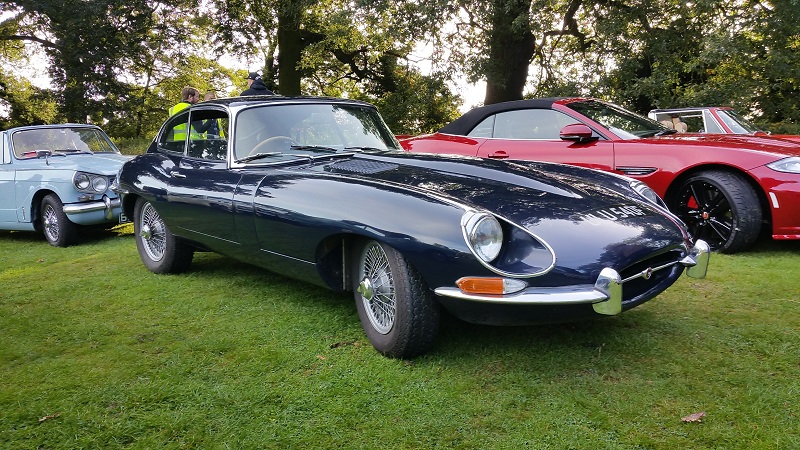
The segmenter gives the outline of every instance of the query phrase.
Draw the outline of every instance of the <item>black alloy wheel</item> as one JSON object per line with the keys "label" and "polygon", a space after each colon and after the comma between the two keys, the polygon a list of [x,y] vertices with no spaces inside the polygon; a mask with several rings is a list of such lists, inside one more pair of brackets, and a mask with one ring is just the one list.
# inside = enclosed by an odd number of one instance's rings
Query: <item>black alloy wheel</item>
{"label": "black alloy wheel", "polygon": [[763,213],[756,192],[750,183],[740,175],[730,172],[718,170],[712,170],[699,173],[684,181],[671,205],[673,212],[686,223],[693,238],[705,240],[712,249],[724,253],[734,253],[745,250],[754,244],[760,233]]}

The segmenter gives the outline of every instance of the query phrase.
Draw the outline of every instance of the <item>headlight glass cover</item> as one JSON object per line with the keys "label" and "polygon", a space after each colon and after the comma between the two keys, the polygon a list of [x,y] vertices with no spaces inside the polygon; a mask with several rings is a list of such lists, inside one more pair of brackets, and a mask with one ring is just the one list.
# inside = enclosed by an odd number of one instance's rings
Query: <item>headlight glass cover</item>
{"label": "headlight glass cover", "polygon": [[465,237],[474,254],[487,263],[493,261],[499,254],[502,248],[503,238],[503,232],[502,227],[498,220],[492,215],[485,213],[467,213],[462,220],[462,224]]}
{"label": "headlight glass cover", "polygon": [[73,178],[73,184],[76,189],[81,192],[94,193],[103,193],[108,189],[109,183],[108,177],[100,175],[82,172],[76,172]]}
{"label": "headlight glass cover", "polygon": [[769,168],[780,172],[791,173],[800,173],[800,157],[788,157],[768,164],[767,165]]}

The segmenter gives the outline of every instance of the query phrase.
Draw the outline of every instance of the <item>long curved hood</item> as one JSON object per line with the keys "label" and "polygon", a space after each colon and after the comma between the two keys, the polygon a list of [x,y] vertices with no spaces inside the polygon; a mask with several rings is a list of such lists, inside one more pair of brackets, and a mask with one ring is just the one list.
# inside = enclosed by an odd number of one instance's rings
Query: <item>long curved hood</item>
{"label": "long curved hood", "polygon": [[439,197],[467,208],[486,210],[523,228],[554,249],[563,276],[594,277],[603,267],[625,265],[647,258],[655,252],[682,249],[688,239],[685,230],[675,217],[656,206],[636,197],[623,178],[592,170],[558,164],[486,160],[477,158],[403,153],[405,154],[364,155],[326,165],[323,170],[381,184],[406,186],[426,195]]}

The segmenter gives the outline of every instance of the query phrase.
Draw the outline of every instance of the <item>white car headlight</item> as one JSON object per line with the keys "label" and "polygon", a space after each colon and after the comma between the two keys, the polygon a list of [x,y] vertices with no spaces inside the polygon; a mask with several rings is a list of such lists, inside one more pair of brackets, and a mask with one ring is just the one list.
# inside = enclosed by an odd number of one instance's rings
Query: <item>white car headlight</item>
{"label": "white car headlight", "polygon": [[495,259],[499,254],[502,248],[503,238],[502,226],[496,218],[490,214],[484,213],[468,212],[462,219],[462,225],[465,237],[474,254],[487,263]]}
{"label": "white car headlight", "polygon": [[793,173],[800,173],[800,157],[788,157],[783,159],[767,164],[767,167],[780,172]]}

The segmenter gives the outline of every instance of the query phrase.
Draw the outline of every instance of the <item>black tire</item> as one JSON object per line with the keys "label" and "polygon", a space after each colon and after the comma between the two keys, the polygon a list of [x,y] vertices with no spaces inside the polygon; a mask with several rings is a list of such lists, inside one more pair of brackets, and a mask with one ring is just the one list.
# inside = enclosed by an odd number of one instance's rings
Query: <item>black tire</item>
{"label": "black tire", "polygon": [[722,253],[736,253],[747,249],[753,245],[760,234],[763,214],[756,190],[742,176],[731,172],[713,170],[699,173],[686,180],[679,189],[670,208],[686,223],[693,238],[705,240],[712,249]]}
{"label": "black tire", "polygon": [[356,249],[352,274],[354,296],[359,317],[368,338],[376,350],[386,356],[396,358],[410,358],[428,351],[433,345],[438,331],[440,319],[440,307],[418,273],[409,265],[401,254],[387,245],[374,241],[369,241]]}
{"label": "black tire", "polygon": [[77,225],[70,221],[64,212],[63,208],[63,204],[55,194],[48,194],[43,199],[41,203],[41,226],[44,236],[49,243],[56,247],[66,247],[75,243],[77,239],[78,230]]}
{"label": "black tire", "polygon": [[136,202],[134,212],[134,231],[138,252],[145,266],[154,273],[179,273],[185,271],[190,266],[193,256],[194,248],[173,235],[166,226],[160,216],[151,203],[140,197]]}

